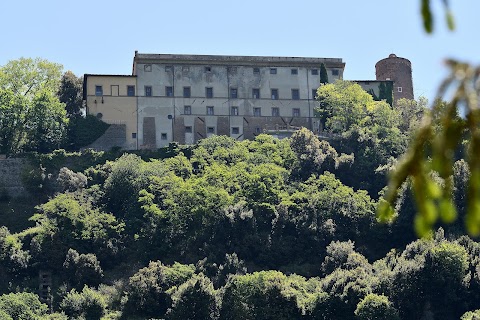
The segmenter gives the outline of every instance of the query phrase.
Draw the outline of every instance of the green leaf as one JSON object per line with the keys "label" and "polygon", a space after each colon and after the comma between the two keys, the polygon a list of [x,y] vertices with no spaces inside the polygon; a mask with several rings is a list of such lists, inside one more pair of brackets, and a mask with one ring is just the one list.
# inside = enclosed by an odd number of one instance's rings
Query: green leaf
{"label": "green leaf", "polygon": [[439,206],[441,219],[446,223],[453,223],[456,219],[457,215],[457,211],[451,199],[442,199]]}
{"label": "green leaf", "polygon": [[433,29],[433,19],[430,7],[430,1],[428,0],[422,0],[421,12],[423,20],[424,28],[427,33],[432,33]]}

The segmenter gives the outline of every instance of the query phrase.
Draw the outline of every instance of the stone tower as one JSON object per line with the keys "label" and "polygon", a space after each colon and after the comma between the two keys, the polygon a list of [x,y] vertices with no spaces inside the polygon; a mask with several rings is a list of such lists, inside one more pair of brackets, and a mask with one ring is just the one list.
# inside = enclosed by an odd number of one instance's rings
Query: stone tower
{"label": "stone tower", "polygon": [[393,92],[394,102],[401,98],[414,99],[413,88],[412,71],[411,62],[407,59],[398,57],[394,54],[390,54],[388,58],[383,59],[377,62],[375,66],[376,70],[376,79],[381,81],[390,80],[394,82]]}

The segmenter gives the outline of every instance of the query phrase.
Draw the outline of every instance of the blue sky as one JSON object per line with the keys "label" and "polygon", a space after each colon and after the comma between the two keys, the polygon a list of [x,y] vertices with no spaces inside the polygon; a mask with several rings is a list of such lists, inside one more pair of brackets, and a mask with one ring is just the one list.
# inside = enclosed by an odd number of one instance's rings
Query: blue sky
{"label": "blue sky", "polygon": [[393,53],[409,59],[413,66],[414,89],[416,97],[422,95],[431,99],[435,94],[438,84],[446,73],[443,62],[446,57],[452,57],[480,64],[479,18],[480,0],[451,1],[458,28],[452,33],[447,31],[443,18],[444,13],[439,0],[432,0],[437,20],[435,26],[437,31],[432,35],[427,35],[423,32],[419,11],[419,0],[405,0],[401,1],[379,0],[360,1],[356,0],[301,0],[293,2],[264,0],[222,1],[213,0],[197,1],[186,0],[180,1],[111,1],[107,0],[59,1],[55,0],[33,1],[17,0],[0,2],[2,41],[0,52],[0,65],[21,57],[39,57],[63,64],[66,70],[71,70],[78,75],[90,73],[130,74],[134,50],[144,53],[168,53],[326,57],[343,58],[346,63],[344,78],[348,80],[366,80],[375,78],[375,62]]}

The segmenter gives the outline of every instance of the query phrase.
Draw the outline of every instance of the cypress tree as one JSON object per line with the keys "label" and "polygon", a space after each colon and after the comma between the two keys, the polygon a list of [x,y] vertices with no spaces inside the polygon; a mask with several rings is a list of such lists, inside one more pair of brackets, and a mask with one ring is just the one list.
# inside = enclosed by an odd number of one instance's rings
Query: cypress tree
{"label": "cypress tree", "polygon": [[328,78],[328,76],[326,68],[324,64],[322,62],[320,69],[320,82],[321,84],[325,84],[329,83]]}

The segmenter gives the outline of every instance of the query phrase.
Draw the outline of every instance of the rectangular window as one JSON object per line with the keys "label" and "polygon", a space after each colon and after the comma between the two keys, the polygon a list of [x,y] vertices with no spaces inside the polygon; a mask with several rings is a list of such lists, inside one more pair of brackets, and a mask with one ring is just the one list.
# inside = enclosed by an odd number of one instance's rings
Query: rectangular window
{"label": "rectangular window", "polygon": [[291,70],[291,74],[294,75],[298,75],[298,69],[296,68],[292,68]]}
{"label": "rectangular window", "polygon": [[260,74],[260,68],[253,68],[253,74]]}
{"label": "rectangular window", "polygon": [[95,95],[98,96],[103,96],[103,87],[98,85],[96,86],[95,87]]}
{"label": "rectangular window", "polygon": [[312,89],[312,98],[315,99],[317,98],[317,89]]}
{"label": "rectangular window", "polygon": [[173,66],[165,66],[165,72],[169,72],[173,71]]}
{"label": "rectangular window", "polygon": [[152,87],[150,86],[145,86],[145,96],[152,96]]}
{"label": "rectangular window", "polygon": [[272,116],[274,117],[278,117],[280,116],[279,109],[278,107],[272,107]]}
{"label": "rectangular window", "polygon": [[274,100],[278,100],[279,95],[278,93],[278,89],[271,89],[271,99]]}
{"label": "rectangular window", "polygon": [[231,109],[231,115],[233,116],[237,116],[239,115],[239,111],[237,106],[232,106]]}
{"label": "rectangular window", "polygon": [[161,140],[167,140],[167,133],[161,133]]}
{"label": "rectangular window", "polygon": [[207,127],[207,133],[212,134],[216,133],[215,132],[215,127]]}
{"label": "rectangular window", "polygon": [[398,87],[397,90],[400,94],[403,90],[403,88],[402,87]]}
{"label": "rectangular window", "polygon": [[239,134],[239,127],[232,127],[232,134]]}
{"label": "rectangular window", "polygon": [[318,75],[319,73],[318,69],[312,69],[311,72],[312,75]]}
{"label": "rectangular window", "polygon": [[339,70],[337,69],[332,69],[332,75],[334,76],[338,76],[339,74]]}
{"label": "rectangular window", "polygon": [[192,127],[190,126],[185,126],[185,133],[192,133]]}
{"label": "rectangular window", "polygon": [[189,105],[185,106],[184,107],[184,114],[187,115],[191,115],[191,106],[187,106]]}
{"label": "rectangular window", "polygon": [[255,133],[258,134],[260,134],[262,131],[260,127],[256,127],[255,129]]}
{"label": "rectangular window", "polygon": [[132,139],[136,139],[137,135],[136,133],[132,133]]}
{"label": "rectangular window", "polygon": [[117,85],[111,85],[111,95],[114,96],[119,96],[119,86]]}
{"label": "rectangular window", "polygon": [[270,68],[270,74],[277,74],[277,68]]}
{"label": "rectangular window", "polygon": [[252,89],[252,95],[253,99],[260,99],[260,89]]}
{"label": "rectangular window", "polygon": [[300,117],[300,109],[298,108],[293,108],[292,111],[292,116],[295,117]]}
{"label": "rectangular window", "polygon": [[207,106],[206,109],[207,115],[214,115],[214,107],[212,106]]}
{"label": "rectangular window", "polygon": [[206,66],[208,67],[205,67],[205,72],[208,73],[212,72],[212,68],[210,66]]}
{"label": "rectangular window", "polygon": [[213,98],[213,88],[211,87],[206,87],[206,98]]}
{"label": "rectangular window", "polygon": [[261,108],[259,107],[254,107],[253,110],[253,115],[257,117],[261,116]]}
{"label": "rectangular window", "polygon": [[183,97],[186,98],[190,98],[191,96],[191,88],[189,87],[183,87]]}
{"label": "rectangular window", "polygon": [[165,89],[165,93],[166,97],[173,97],[173,87],[171,86],[166,86]]}
{"label": "rectangular window", "polygon": [[238,89],[236,88],[230,88],[230,98],[235,99],[239,98],[238,97]]}
{"label": "rectangular window", "polygon": [[300,89],[293,89],[291,90],[292,94],[292,100],[298,100],[300,99],[299,90]]}
{"label": "rectangular window", "polygon": [[127,96],[135,96],[135,86],[131,85],[128,85],[127,88]]}

